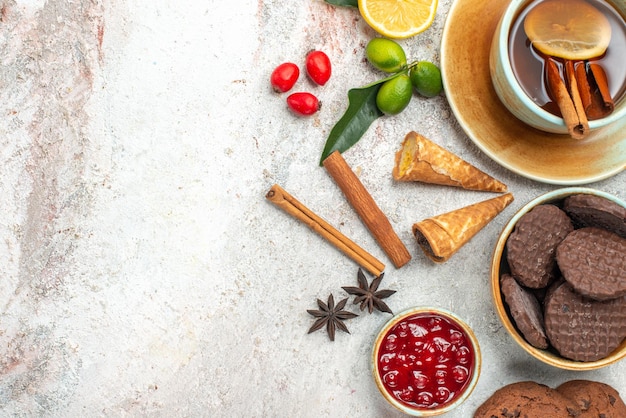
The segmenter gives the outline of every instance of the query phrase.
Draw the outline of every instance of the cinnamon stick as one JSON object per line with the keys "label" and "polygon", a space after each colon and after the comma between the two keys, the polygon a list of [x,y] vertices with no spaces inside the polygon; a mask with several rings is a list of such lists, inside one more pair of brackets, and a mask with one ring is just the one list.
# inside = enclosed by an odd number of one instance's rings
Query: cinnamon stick
{"label": "cinnamon stick", "polygon": [[266,198],[274,204],[292,216],[304,223],[366,270],[377,277],[384,271],[385,265],[351,240],[327,222],[313,212],[278,185],[274,184],[266,194]]}
{"label": "cinnamon stick", "polygon": [[605,114],[605,116],[611,113],[614,109],[614,102],[611,96],[608,84],[608,80],[605,72],[601,65],[593,63],[589,64],[590,72],[597,87],[600,95]]}
{"label": "cinnamon stick", "polygon": [[[580,118],[582,112],[577,111],[575,103],[570,94],[562,78],[558,68],[553,59],[549,58],[546,61],[546,76],[548,85],[561,112],[566,126],[571,137],[575,139],[583,139],[589,131],[588,122],[586,116]],[[575,84],[575,77],[571,77],[573,78]]]}
{"label": "cinnamon stick", "polygon": [[608,80],[603,68],[599,64],[582,62],[576,65],[575,71],[578,87],[585,112],[589,120],[599,119],[609,115],[614,109],[614,104],[608,85]]}
{"label": "cinnamon stick", "polygon": [[588,118],[593,119],[594,109],[594,102],[593,98],[592,91],[587,74],[586,65],[585,63],[578,63],[575,67],[575,75],[582,103]]}
{"label": "cinnamon stick", "polygon": [[569,60],[565,60],[564,65],[564,72],[567,79],[567,84],[569,87],[569,91],[579,122],[582,127],[583,131],[582,133],[584,137],[588,131],[588,119],[584,109],[576,80],[573,61]]}
{"label": "cinnamon stick", "polygon": [[376,240],[398,269],[410,261],[411,255],[394,230],[388,219],[378,206],[374,200],[339,152],[335,151],[323,161],[323,165],[345,196]]}

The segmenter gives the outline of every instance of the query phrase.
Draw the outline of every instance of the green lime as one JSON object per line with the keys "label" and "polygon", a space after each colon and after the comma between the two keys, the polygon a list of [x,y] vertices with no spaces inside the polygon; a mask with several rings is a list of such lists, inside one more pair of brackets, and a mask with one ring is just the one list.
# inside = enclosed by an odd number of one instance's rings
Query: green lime
{"label": "green lime", "polygon": [[407,74],[401,74],[393,78],[384,82],[381,86],[377,94],[376,103],[379,110],[388,115],[394,115],[399,113],[407,107],[412,97],[413,90],[410,78]]}
{"label": "green lime", "polygon": [[426,61],[420,61],[408,71],[412,83],[418,93],[426,97],[433,97],[439,95],[443,89],[441,74],[440,69],[433,63]]}
{"label": "green lime", "polygon": [[366,56],[368,60],[375,68],[388,73],[395,73],[402,69],[407,63],[405,52],[401,45],[392,40],[384,38],[374,38],[366,45]]}

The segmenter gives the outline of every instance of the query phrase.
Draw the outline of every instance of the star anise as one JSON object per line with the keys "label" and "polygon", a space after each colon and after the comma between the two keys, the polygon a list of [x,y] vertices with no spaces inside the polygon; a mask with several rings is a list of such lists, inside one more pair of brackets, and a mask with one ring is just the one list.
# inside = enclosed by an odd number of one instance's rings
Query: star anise
{"label": "star anise", "polygon": [[318,310],[306,310],[309,314],[317,318],[317,319],[307,333],[311,333],[320,329],[325,325],[326,325],[328,335],[331,341],[334,341],[336,328],[337,328],[347,333],[350,333],[343,321],[352,318],[357,317],[358,315],[348,311],[343,310],[347,302],[348,298],[343,299],[335,306],[333,294],[331,293],[328,298],[328,302],[326,303],[317,298],[317,303],[320,309]]}
{"label": "star anise", "polygon": [[363,312],[366,306],[370,315],[375,308],[382,312],[393,313],[387,304],[382,300],[397,292],[394,290],[377,290],[384,276],[383,272],[371,282],[369,286],[365,275],[360,267],[357,275],[359,287],[342,287],[346,292],[352,295],[356,295],[353,302],[355,304],[360,304],[360,308]]}

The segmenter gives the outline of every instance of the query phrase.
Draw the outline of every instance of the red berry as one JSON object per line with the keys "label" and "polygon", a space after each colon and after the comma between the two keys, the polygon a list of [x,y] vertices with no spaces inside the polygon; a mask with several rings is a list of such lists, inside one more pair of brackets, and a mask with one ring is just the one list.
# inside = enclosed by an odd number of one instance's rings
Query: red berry
{"label": "red berry", "polygon": [[451,395],[451,391],[446,387],[440,386],[442,387],[438,387],[434,394],[434,397],[436,401],[440,404],[444,404],[445,403],[450,399]]}
{"label": "red berry", "polygon": [[291,89],[295,84],[299,77],[300,72],[298,66],[290,62],[285,63],[281,64],[272,72],[270,81],[272,86],[276,92],[285,92]]}
{"label": "red berry", "polygon": [[324,85],[329,80],[332,71],[329,57],[323,51],[311,51],[306,58],[306,70],[308,75],[313,81],[319,85]]}
{"label": "red berry", "polygon": [[321,105],[317,97],[310,93],[306,92],[299,92],[291,94],[287,98],[287,103],[289,108],[295,113],[302,116],[307,116],[311,115],[315,113],[320,109]]}

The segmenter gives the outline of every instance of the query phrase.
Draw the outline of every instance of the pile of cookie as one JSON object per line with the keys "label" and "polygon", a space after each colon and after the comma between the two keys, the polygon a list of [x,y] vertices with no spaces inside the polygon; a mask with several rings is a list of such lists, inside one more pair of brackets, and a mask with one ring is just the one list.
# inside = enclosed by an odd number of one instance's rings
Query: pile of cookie
{"label": "pile of cookie", "polygon": [[527,381],[512,383],[499,389],[476,410],[473,418],[499,418],[526,417],[530,418],[541,417],[558,418],[562,417],[595,418],[602,417],[611,418],[626,417],[626,405],[620,396],[618,391],[609,385],[604,383],[583,379],[568,381],[554,388],[532,381]]}
{"label": "pile of cookie", "polygon": [[609,199],[597,195],[575,194],[556,204],[546,203],[537,206],[520,217],[506,243],[506,258],[509,270],[503,270],[500,279],[501,292],[517,329],[528,343],[539,349],[555,349],[562,357],[577,361],[596,361],[607,356],[620,346],[626,337],[626,208]]}

